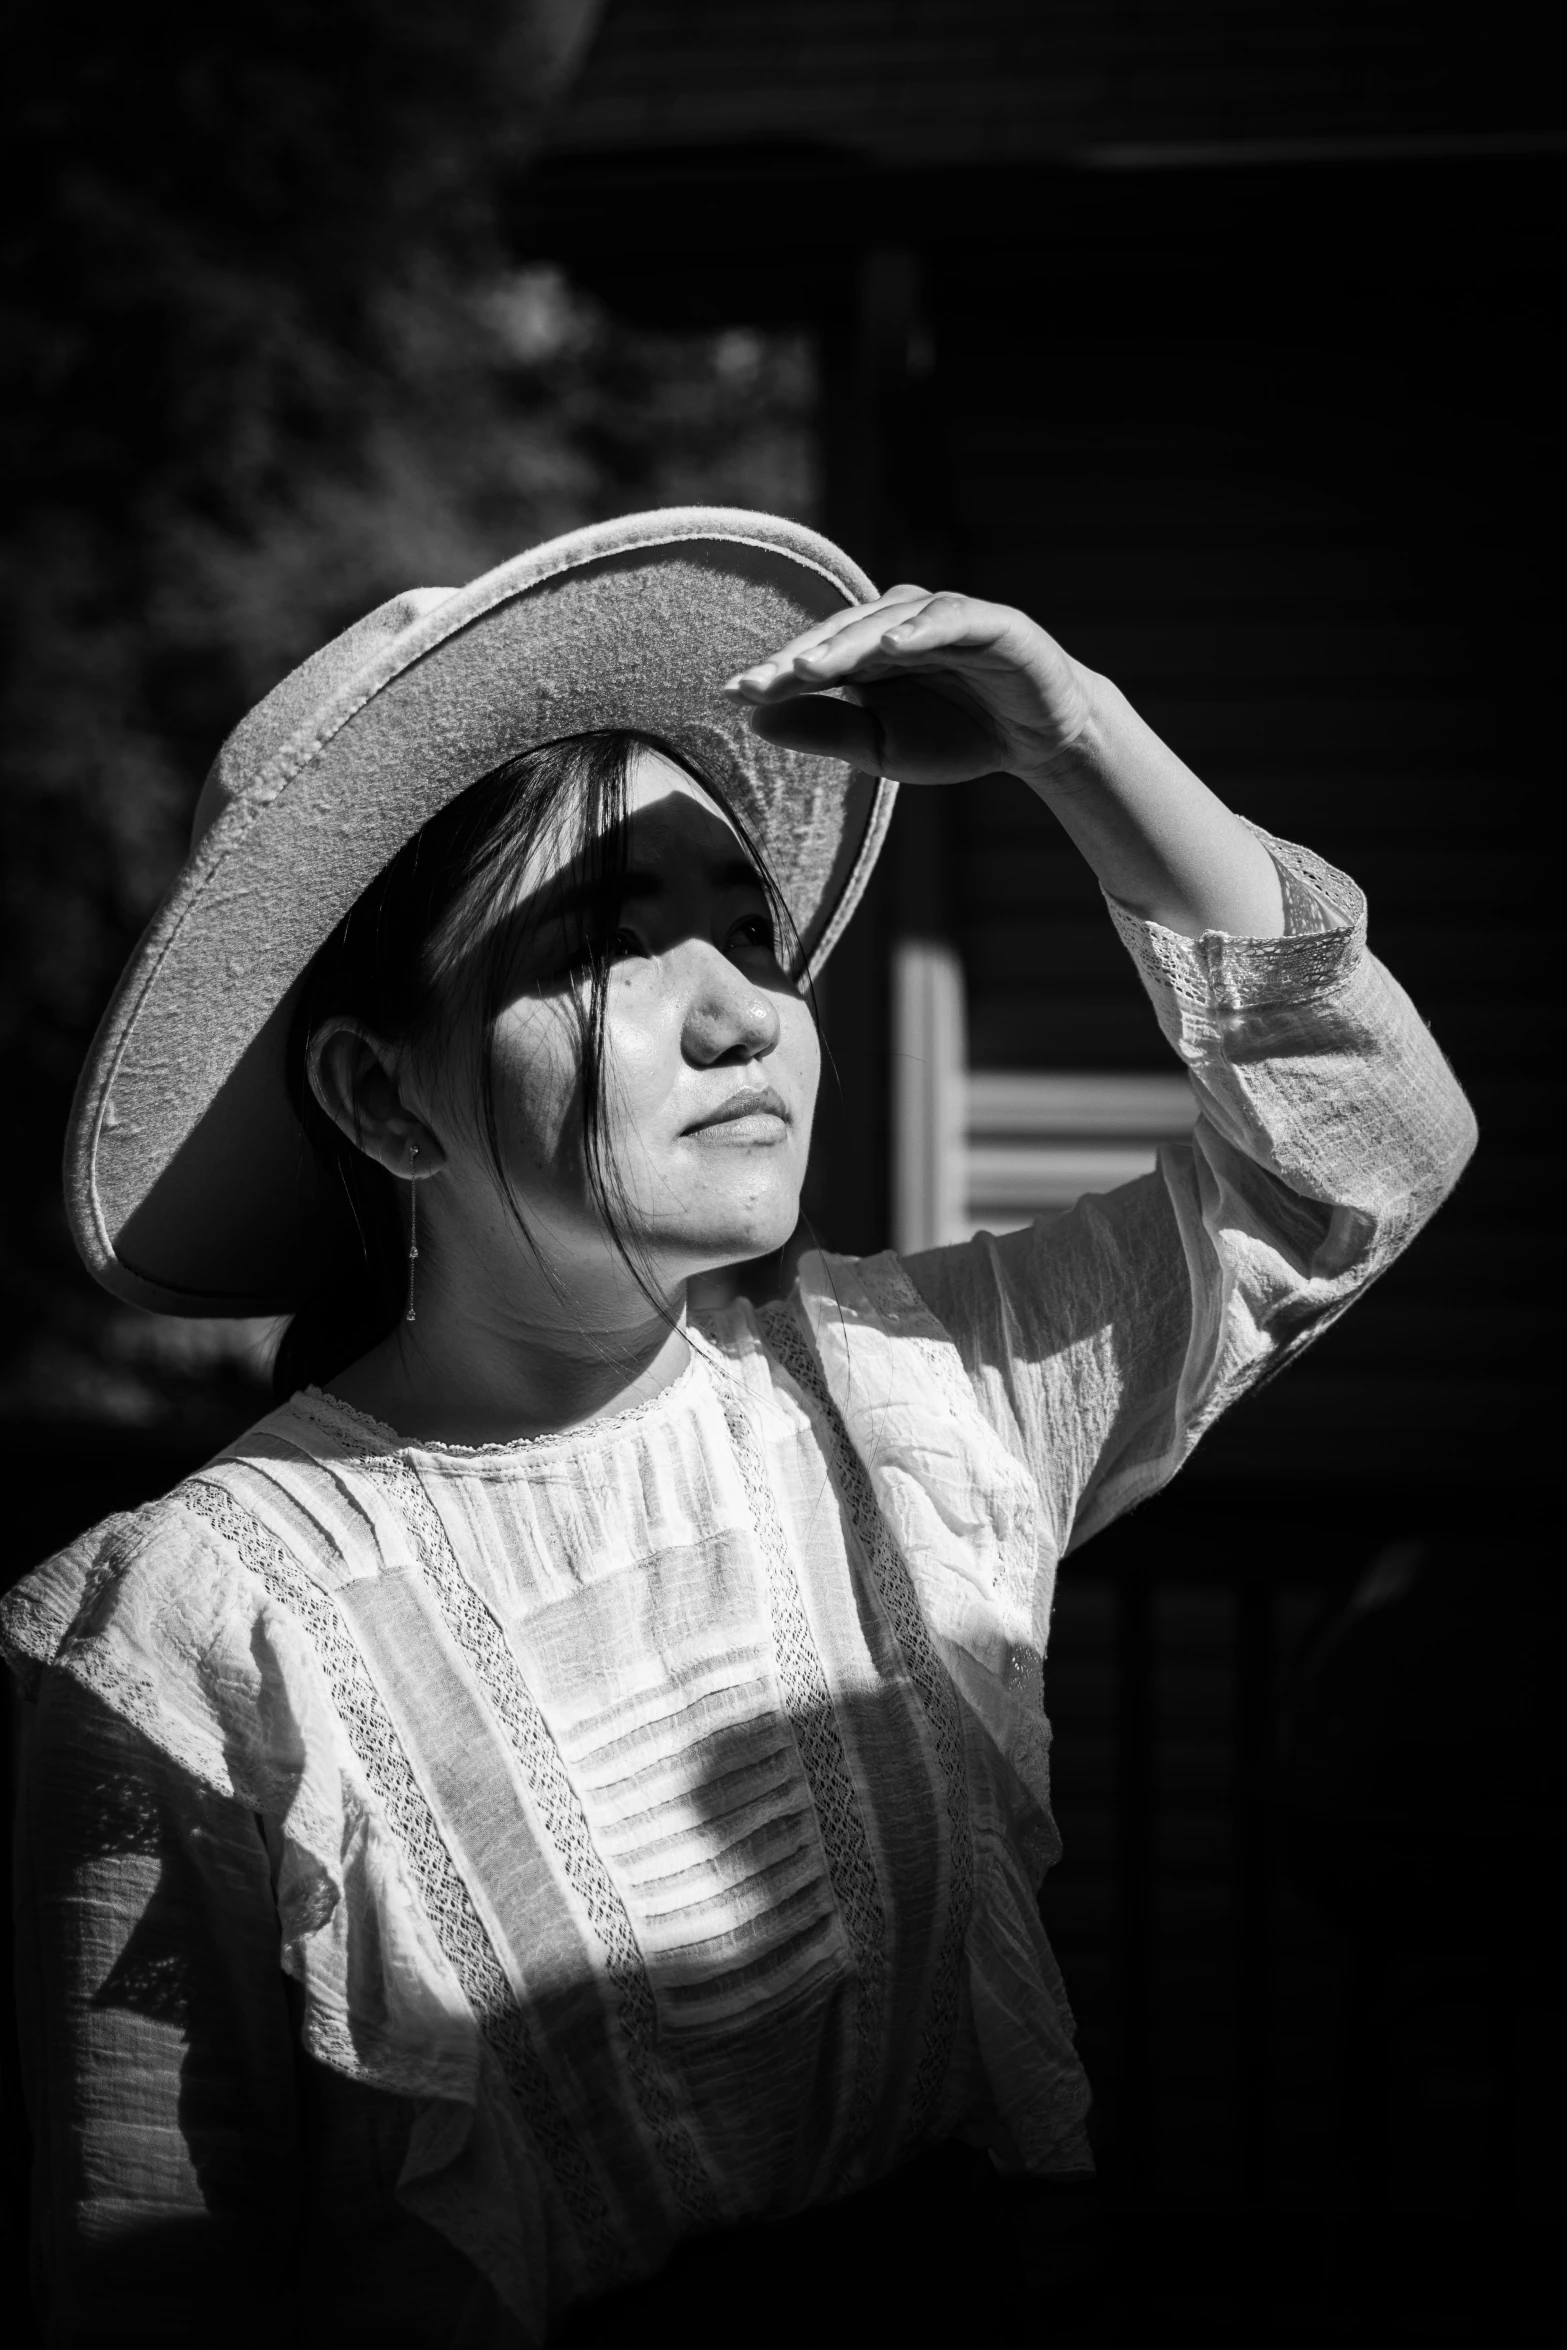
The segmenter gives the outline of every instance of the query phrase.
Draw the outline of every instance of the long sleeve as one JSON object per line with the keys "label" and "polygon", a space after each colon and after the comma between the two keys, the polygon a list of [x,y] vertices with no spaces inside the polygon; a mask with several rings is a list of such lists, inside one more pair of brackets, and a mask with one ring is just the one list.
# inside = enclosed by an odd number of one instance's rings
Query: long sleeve
{"label": "long sleeve", "polygon": [[27,2099],[34,2132],[33,2265],[49,2345],[131,2336],[244,2342],[289,2339],[297,2178],[293,2059],[267,1848],[254,1814],[198,1785],[68,1674],[47,1672],[25,1716],[17,1914],[18,1994]]}
{"label": "long sleeve", "polygon": [[1460,1087],[1406,993],[1366,947],[1365,903],[1354,884],[1303,849],[1266,837],[1285,878],[1287,900],[1317,902],[1326,915],[1308,934],[1250,941],[1212,932],[1194,943],[1111,904],[1111,914],[1140,971],[1165,1037],[1190,1072],[1200,1110],[1191,1142],[1161,1150],[1158,1172],[1020,1232],[918,1255],[906,1267],[917,1289],[955,1341],[988,1419],[1035,1477],[1059,1550],[1083,1540],[1167,1481],[1221,1412],[1316,1338],[1416,1235],[1455,1183],[1475,1145],[1474,1119]]}

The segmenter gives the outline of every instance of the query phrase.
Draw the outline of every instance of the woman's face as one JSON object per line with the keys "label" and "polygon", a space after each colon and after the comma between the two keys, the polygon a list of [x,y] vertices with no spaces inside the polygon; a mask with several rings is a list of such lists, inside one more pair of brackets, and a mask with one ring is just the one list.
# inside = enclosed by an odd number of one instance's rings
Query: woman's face
{"label": "woman's face", "polygon": [[[819,1045],[810,1011],[780,966],[768,894],[728,819],[692,778],[654,752],[641,752],[628,774],[625,876],[612,924],[603,1044],[602,1154],[618,1219],[634,1256],[661,1286],[776,1250],[796,1225],[819,1074]],[[561,848],[542,849],[526,878],[529,925],[509,1000],[492,1030],[492,1087],[502,1158],[518,1211],[552,1270],[579,1292],[583,1279],[624,1281],[626,1271],[589,1186],[582,1118],[583,1013],[587,998],[583,913]],[[459,1143],[445,1120],[446,1163],[438,1184],[421,1186],[421,1208],[444,1223],[456,1215],[470,1241],[503,1243],[491,1161],[478,1136]]]}

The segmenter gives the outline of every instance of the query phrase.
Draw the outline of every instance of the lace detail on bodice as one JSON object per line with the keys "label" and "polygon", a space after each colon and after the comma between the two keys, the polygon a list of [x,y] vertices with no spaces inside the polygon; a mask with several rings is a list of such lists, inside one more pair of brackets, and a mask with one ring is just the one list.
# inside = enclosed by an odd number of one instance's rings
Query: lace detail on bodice
{"label": "lace detail on bodice", "polygon": [[972,1909],[974,1871],[969,1794],[962,1724],[954,1686],[937,1653],[912,1583],[810,1345],[785,1303],[764,1308],[759,1318],[769,1347],[821,1418],[835,1486],[847,1502],[853,1526],[907,1670],[926,1715],[943,1783],[948,1827],[951,1894],[903,2136],[906,2152],[918,2146],[935,2107],[950,2061],[958,2016],[962,1958]]}
{"label": "lace detail on bodice", "polygon": [[700,1373],[694,1354],[665,1386],[642,1401],[563,1429],[484,1443],[468,1444],[427,1437],[413,1439],[346,1402],[330,1390],[309,1385],[293,1397],[295,1408],[318,1425],[330,1423],[337,1434],[349,1433],[358,1440],[366,1457],[386,1451],[421,1453],[460,1464],[534,1460],[550,1453],[593,1448],[659,1413],[677,1409]]}
{"label": "lace detail on bodice", "polygon": [[886,1921],[874,1862],[829,1689],[805,1612],[792,1559],[745,1396],[725,1392],[722,1405],[763,1556],[776,1664],[786,1712],[806,1776],[819,1825],[830,1879],[854,1955],[857,1981],[856,2068],[844,2135],[849,2146],[858,2146],[867,2134],[876,2107],[886,1978]]}
{"label": "lace detail on bodice", "polygon": [[[304,1572],[277,1538],[218,1483],[196,1477],[179,1489],[179,1500],[221,1535],[272,1599],[301,1624],[326,1673],[335,1709],[415,1876],[418,1891],[441,1945],[555,2182],[595,2274],[608,2282],[629,2275],[629,2258],[613,2226],[603,2193],[556,2094],[488,1934],[445,1845],[357,1644],[336,1605]],[[363,2068],[358,2052],[341,2026],[318,2013],[312,2017],[313,2052],[356,2076]]]}
{"label": "lace detail on bodice", "polygon": [[601,1856],[556,1744],[497,1624],[463,1575],[447,1530],[409,1459],[365,1447],[354,1449],[360,1469],[375,1479],[410,1531],[449,1628],[463,1649],[503,1725],[523,1769],[542,1822],[604,1950],[637,2098],[681,2207],[698,2225],[717,2225],[723,2213],[657,2054],[657,2018],[652,1991],[630,1918]]}

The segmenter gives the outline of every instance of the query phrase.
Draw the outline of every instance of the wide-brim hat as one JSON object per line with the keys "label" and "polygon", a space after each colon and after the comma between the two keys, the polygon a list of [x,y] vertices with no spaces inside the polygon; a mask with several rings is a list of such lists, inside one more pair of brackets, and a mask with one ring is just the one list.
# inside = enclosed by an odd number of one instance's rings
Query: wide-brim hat
{"label": "wide-brim hat", "polygon": [[370,883],[417,830],[471,784],[523,750],[593,729],[630,728],[660,736],[707,777],[765,854],[814,976],[862,893],[890,819],[895,784],[762,741],[720,685],[817,621],[876,592],[858,567],[822,536],[788,520],[731,509],[675,508],[594,525],[533,548],[459,589],[417,589],[383,604],[287,676],[225,741],[200,796],[189,857],[136,949],[100,1026],[77,1090],[66,1151],[66,1200],[76,1243],[92,1275],[122,1300],[183,1315],[276,1315],[296,1309],[352,1238],[291,1108],[285,1078],[287,1036],[300,979],[312,957]]}

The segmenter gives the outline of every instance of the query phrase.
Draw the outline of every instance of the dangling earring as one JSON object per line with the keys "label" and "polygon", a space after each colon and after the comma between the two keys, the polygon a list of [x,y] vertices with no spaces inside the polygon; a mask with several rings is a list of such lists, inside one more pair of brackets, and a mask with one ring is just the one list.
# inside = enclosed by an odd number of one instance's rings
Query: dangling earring
{"label": "dangling earring", "polygon": [[419,1155],[417,1146],[410,1146],[410,1231],[408,1249],[408,1289],[405,1321],[412,1324],[416,1319],[414,1295],[415,1269],[419,1253],[417,1242],[417,1179],[412,1163]]}

